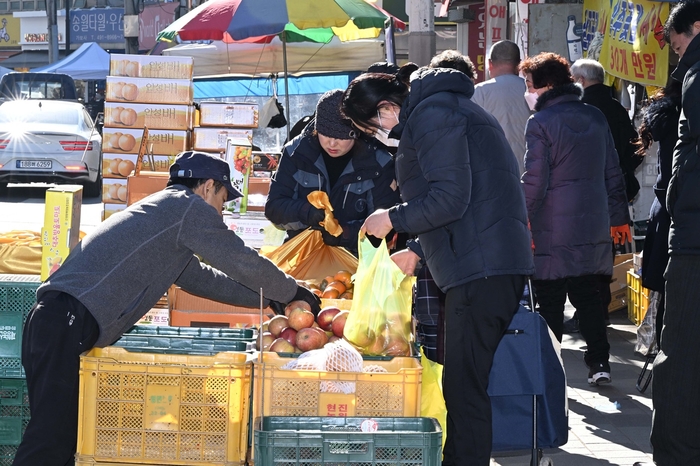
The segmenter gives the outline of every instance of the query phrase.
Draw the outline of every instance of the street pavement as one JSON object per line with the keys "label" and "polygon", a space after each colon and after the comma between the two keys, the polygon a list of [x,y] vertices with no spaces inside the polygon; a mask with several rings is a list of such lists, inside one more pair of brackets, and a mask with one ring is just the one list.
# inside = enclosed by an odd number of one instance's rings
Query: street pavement
{"label": "street pavement", "polygon": [[[567,444],[559,448],[544,450],[544,456],[549,457],[555,466],[631,466],[638,461],[652,463],[652,457],[649,436],[652,415],[651,384],[643,394],[636,389],[637,379],[646,358],[634,352],[636,337],[636,328],[627,318],[625,309],[610,314],[611,323],[608,327],[608,338],[611,346],[610,359],[612,383],[600,386],[590,386],[587,382],[588,370],[583,360],[585,342],[580,333],[565,335],[562,342],[562,352],[568,387],[567,391],[569,407],[569,434]],[[491,466],[530,466],[531,452],[515,452],[499,453],[492,458]],[[573,315],[574,309],[567,302],[566,319]]]}

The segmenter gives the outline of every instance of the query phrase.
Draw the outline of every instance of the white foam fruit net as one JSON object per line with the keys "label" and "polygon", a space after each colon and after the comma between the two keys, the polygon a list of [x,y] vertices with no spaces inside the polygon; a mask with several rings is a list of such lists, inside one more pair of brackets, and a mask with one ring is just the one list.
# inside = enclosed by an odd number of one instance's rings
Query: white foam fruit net
{"label": "white foam fruit net", "polygon": [[[284,365],[281,369],[309,370],[335,372],[388,372],[384,368],[378,365],[369,365],[364,368],[362,356],[359,351],[344,339],[340,339],[326,345],[322,348],[303,353],[296,359]],[[321,392],[351,394],[355,392],[355,382],[323,381],[319,384]]]}

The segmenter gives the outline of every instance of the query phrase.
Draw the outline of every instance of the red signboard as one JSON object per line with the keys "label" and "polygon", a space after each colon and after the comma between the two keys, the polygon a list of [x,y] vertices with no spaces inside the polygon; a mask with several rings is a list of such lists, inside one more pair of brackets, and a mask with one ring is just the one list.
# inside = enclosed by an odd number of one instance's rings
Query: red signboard
{"label": "red signboard", "polygon": [[158,33],[172,23],[175,19],[175,13],[180,6],[179,2],[175,3],[160,3],[153,5],[147,5],[139,15],[139,50],[148,50],[154,47],[156,43],[156,37]]}
{"label": "red signboard", "polygon": [[469,5],[469,9],[474,12],[475,20],[469,23],[468,30],[468,55],[473,62],[477,69],[477,78],[476,82],[483,82],[485,78],[486,39],[485,34],[486,27],[485,22],[485,5],[482,3]]}

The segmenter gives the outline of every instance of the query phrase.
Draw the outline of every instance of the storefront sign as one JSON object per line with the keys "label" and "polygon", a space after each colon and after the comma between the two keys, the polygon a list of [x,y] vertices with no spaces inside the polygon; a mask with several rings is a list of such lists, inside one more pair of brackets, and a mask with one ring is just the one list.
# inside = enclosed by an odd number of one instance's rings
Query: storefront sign
{"label": "storefront sign", "polygon": [[665,86],[667,77],[669,46],[665,41],[663,34],[663,26],[669,14],[669,4],[642,0],[629,1],[621,0],[584,0],[584,29],[583,46],[586,51],[595,44],[597,31],[603,35],[603,40],[599,60],[609,74],[630,81],[646,85]]}
{"label": "storefront sign", "polygon": [[486,59],[485,36],[485,5],[482,3],[469,5],[469,9],[474,13],[475,20],[468,23],[468,56],[473,60],[477,70],[477,78],[476,82],[483,82],[485,79],[485,63]]}
{"label": "storefront sign", "polygon": [[146,6],[139,15],[139,50],[148,50],[154,47],[156,43],[156,37],[159,32],[171,24],[175,19],[175,14],[180,5],[179,3],[164,3]]}
{"label": "storefront sign", "polygon": [[15,47],[19,46],[20,34],[20,22],[19,18],[15,18],[11,15],[0,15],[0,49],[4,48]]}
{"label": "storefront sign", "polygon": [[[24,35],[24,43],[31,44],[37,44],[48,43],[48,39],[49,35],[48,33],[28,33]],[[62,36],[59,32],[58,37],[59,42],[64,41]]]}
{"label": "storefront sign", "polygon": [[514,41],[517,43],[521,50],[522,57],[528,56],[528,37],[529,5],[532,4],[541,3],[541,0],[517,0],[516,20],[514,24]]}
{"label": "storefront sign", "polygon": [[124,8],[97,8],[89,10],[70,10],[71,34],[70,39],[72,43],[99,42],[124,42],[123,27],[123,20]]}
{"label": "storefront sign", "polygon": [[486,0],[486,39],[485,48],[487,54],[493,44],[499,41],[507,39],[508,7],[508,0]]}

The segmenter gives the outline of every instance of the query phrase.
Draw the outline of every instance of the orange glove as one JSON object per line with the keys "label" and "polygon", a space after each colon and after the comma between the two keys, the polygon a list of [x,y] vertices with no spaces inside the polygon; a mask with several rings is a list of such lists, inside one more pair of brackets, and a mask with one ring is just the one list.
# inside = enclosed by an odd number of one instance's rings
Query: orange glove
{"label": "orange glove", "polygon": [[631,234],[629,224],[624,225],[616,226],[611,227],[611,236],[613,240],[615,245],[624,244],[631,241]]}

